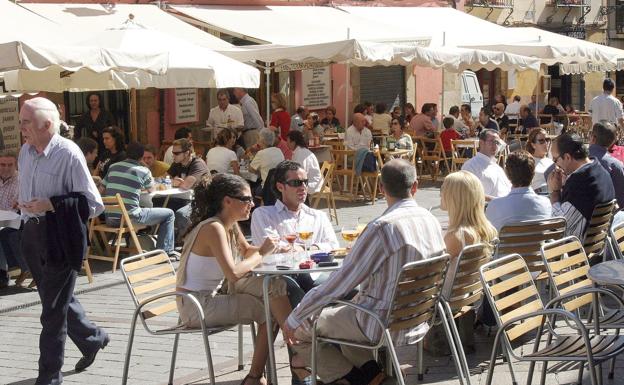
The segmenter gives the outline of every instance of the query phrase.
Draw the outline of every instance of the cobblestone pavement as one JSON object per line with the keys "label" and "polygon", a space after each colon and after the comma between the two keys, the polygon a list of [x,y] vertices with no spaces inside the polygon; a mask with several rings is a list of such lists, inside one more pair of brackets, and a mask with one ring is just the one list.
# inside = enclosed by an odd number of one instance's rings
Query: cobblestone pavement
{"label": "cobblestone pavement", "polygon": [[[120,384],[131,318],[134,307],[120,272],[110,273],[110,264],[95,262],[95,282],[89,286],[85,277],[79,277],[76,289],[77,296],[86,309],[91,320],[106,329],[111,336],[111,343],[99,354],[93,366],[83,373],[74,373],[73,367],[81,355],[71,342],[67,343],[64,375],[66,384]],[[26,289],[10,288],[0,291],[0,384],[23,385],[33,384],[37,373],[38,346],[40,306],[37,293]],[[129,384],[167,384],[173,338],[168,336],[150,336],[139,324],[131,363]],[[181,336],[176,368],[175,384],[208,384],[205,357],[200,339],[197,335]],[[210,337],[218,384],[239,384],[246,371],[237,371],[237,330],[230,330]],[[475,342],[476,352],[468,355],[472,384],[485,384],[485,374],[493,341],[493,332],[491,336],[482,328],[475,331]],[[425,353],[425,372],[424,383],[439,384],[458,384],[455,368],[450,357],[434,357]],[[358,217],[372,218],[382,213],[386,206],[385,201],[380,200],[375,205],[349,202],[338,202],[341,225],[356,223]],[[417,195],[417,201],[424,207],[433,208],[432,212],[438,217],[445,228],[447,219],[439,209],[439,184],[423,183]],[[400,361],[406,365],[407,384],[418,384],[414,370],[416,351],[413,346],[399,348]],[[290,384],[287,354],[280,337],[276,343],[278,348],[278,374],[281,384]],[[575,382],[576,371],[560,371],[547,374],[547,384],[566,384]],[[494,377],[494,384],[511,384],[508,367],[499,360]],[[624,384],[624,365],[618,360],[615,380],[607,380],[605,371],[605,384]],[[244,362],[248,363],[252,347],[248,329],[244,330]],[[529,366],[525,364],[514,364],[519,380],[524,382]],[[539,375],[535,375],[534,381],[539,381]],[[584,383],[590,383],[586,375]]]}

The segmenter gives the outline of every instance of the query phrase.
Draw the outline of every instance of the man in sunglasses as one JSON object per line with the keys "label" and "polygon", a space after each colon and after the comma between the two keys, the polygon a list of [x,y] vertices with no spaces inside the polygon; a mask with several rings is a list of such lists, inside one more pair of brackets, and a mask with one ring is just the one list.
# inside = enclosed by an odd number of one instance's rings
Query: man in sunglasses
{"label": "man in sunglasses", "polygon": [[[278,199],[274,205],[258,207],[253,213],[251,223],[251,232],[253,244],[261,246],[267,237],[279,236],[283,240],[286,236],[296,234],[297,227],[301,224],[309,225],[313,235],[308,241],[312,249],[327,251],[338,248],[339,244],[331,223],[324,212],[308,207],[305,203],[308,187],[308,177],[306,172],[300,164],[293,161],[286,160],[279,163],[275,168],[273,190]],[[299,274],[286,279],[289,298],[293,309],[300,302],[306,292],[321,281],[315,282],[309,274]],[[307,383],[307,381],[300,381],[293,375],[292,385]],[[281,252],[287,252],[289,248],[284,242]],[[302,250],[301,246],[296,246],[297,249]]]}
{"label": "man in sunglasses", "polygon": [[614,125],[606,121],[602,121],[593,125],[589,150],[589,154],[591,158],[596,158],[611,177],[618,205],[620,208],[624,208],[624,166],[621,161],[612,156],[607,150],[615,143],[617,131]]}
{"label": "man in sunglasses", "polygon": [[479,134],[479,152],[472,158],[463,165],[462,169],[473,173],[480,181],[484,189],[487,201],[496,198],[505,196],[510,192],[511,184],[508,179],[503,170],[497,163],[496,156],[499,150],[499,146],[503,147],[504,143],[500,138],[496,130],[488,129],[483,129]]}
{"label": "man in sunglasses", "polygon": [[615,198],[614,188],[609,174],[594,157],[591,160],[582,140],[578,135],[562,134],[554,140],[551,151],[556,168],[548,177],[548,187],[550,195],[550,200],[553,206],[553,216],[558,216],[566,218],[566,235],[574,235],[580,239],[584,238],[586,228],[590,220],[595,206],[600,203],[608,202]]}

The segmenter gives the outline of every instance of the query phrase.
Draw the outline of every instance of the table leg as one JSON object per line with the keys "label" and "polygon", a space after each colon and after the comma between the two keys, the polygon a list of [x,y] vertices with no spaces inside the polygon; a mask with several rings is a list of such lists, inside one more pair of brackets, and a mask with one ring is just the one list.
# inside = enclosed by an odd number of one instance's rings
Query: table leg
{"label": "table leg", "polygon": [[263,281],[263,293],[265,312],[265,316],[267,332],[268,347],[269,355],[270,377],[273,385],[278,385],[278,380],[276,370],[276,366],[274,350],[273,337],[273,329],[271,319],[271,315],[269,293],[269,285],[271,277],[270,275],[265,275]]}

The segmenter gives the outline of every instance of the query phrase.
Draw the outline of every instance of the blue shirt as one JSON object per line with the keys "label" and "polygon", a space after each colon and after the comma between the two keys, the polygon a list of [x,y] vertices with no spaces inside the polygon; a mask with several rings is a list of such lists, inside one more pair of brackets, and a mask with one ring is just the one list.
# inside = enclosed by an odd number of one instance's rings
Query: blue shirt
{"label": "blue shirt", "polygon": [[546,219],[551,218],[552,214],[552,207],[548,198],[535,193],[531,187],[519,187],[513,188],[507,196],[494,199],[488,204],[486,211],[486,217],[499,232],[504,225],[520,221]]}
{"label": "blue shirt", "polygon": [[[90,218],[102,213],[104,207],[99,193],[89,172],[84,155],[78,146],[72,141],[55,134],[41,154],[37,153],[35,147],[28,144],[23,145],[19,154],[18,167],[20,172],[19,183],[19,202],[28,202],[37,198],[44,199],[68,194],[72,192],[83,193],[86,197],[90,211]],[[35,215],[23,213],[22,217],[26,219]]]}
{"label": "blue shirt", "polygon": [[624,208],[624,166],[622,162],[609,154],[605,148],[596,144],[591,144],[589,147],[589,151],[590,157],[595,157],[609,174],[611,178],[615,192],[615,197],[620,208]]}

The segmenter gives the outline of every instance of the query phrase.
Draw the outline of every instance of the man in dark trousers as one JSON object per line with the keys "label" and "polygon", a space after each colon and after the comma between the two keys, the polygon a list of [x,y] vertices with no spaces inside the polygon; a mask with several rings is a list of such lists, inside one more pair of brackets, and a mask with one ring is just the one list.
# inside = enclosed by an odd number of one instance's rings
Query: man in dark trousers
{"label": "man in dark trousers", "polygon": [[18,163],[20,172],[19,187],[19,204],[22,214],[23,224],[22,251],[38,288],[42,303],[39,372],[35,385],[54,385],[63,383],[61,370],[63,365],[65,341],[68,335],[83,355],[74,368],[78,373],[92,364],[98,351],[109,343],[108,334],[88,319],[81,305],[73,294],[77,271],[81,267],[87,243],[86,220],[103,212],[103,204],[86,164],[85,158],[77,145],[59,135],[59,112],[50,100],[39,97],[25,102],[20,112],[20,129],[25,142],[20,152]]}

